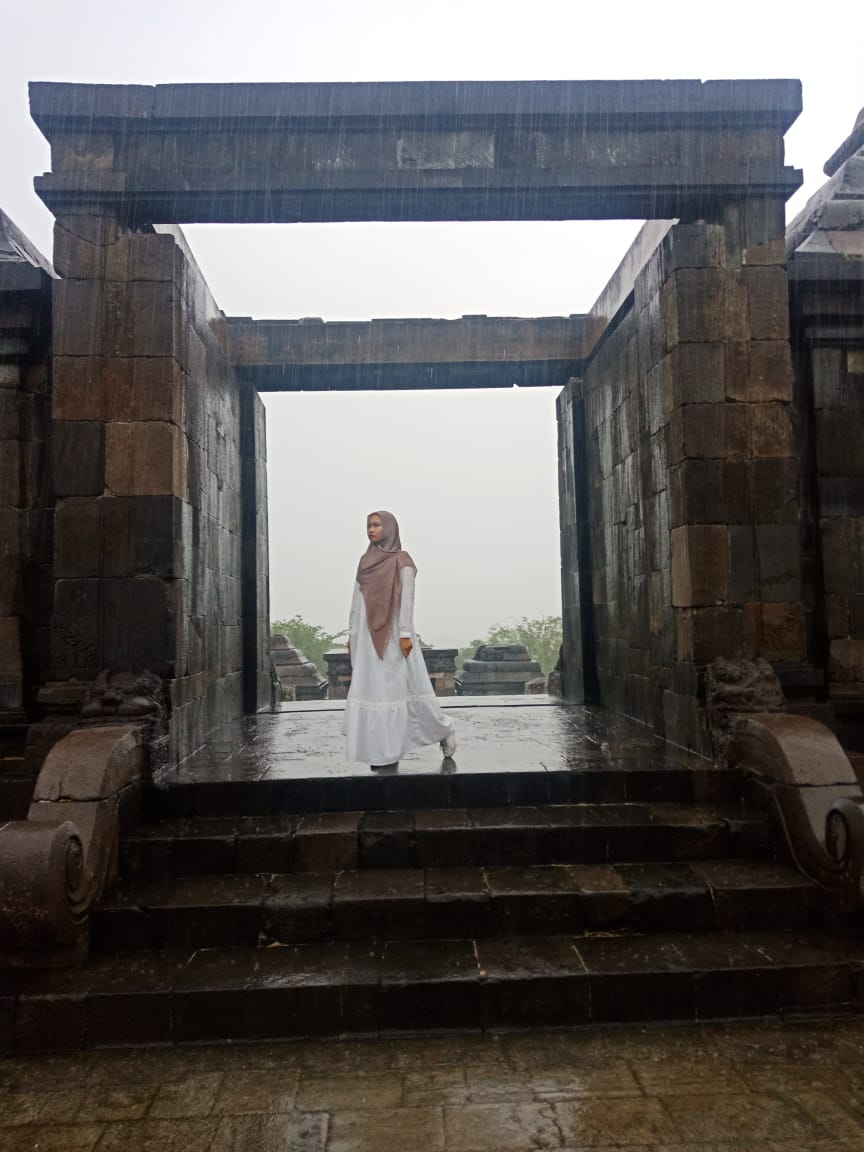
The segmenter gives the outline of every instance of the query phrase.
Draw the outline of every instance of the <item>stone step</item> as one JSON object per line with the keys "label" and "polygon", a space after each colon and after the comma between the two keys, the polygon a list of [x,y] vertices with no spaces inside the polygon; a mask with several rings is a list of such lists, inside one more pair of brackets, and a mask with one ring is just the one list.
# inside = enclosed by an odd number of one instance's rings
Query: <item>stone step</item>
{"label": "stone step", "polygon": [[462,667],[463,673],[462,678],[465,683],[465,673],[476,675],[479,680],[494,680],[499,677],[503,681],[520,678],[523,680],[527,678],[519,675],[526,672],[534,676],[543,676],[542,668],[538,662],[528,659],[513,659],[492,661],[488,660],[468,660],[464,661]]}
{"label": "stone step", "polygon": [[803,930],[819,921],[820,889],[793,868],[768,861],[722,860],[682,863],[378,870],[279,875],[226,875],[131,883],[104,899],[91,916],[91,938],[97,950],[230,947],[364,940],[437,940],[538,935],[585,935],[601,932]]}
{"label": "stone step", "polygon": [[679,804],[661,802],[641,804],[572,804],[406,811],[331,812],[264,818],[198,818],[190,820],[162,820],[137,827],[121,844],[121,874],[127,878],[221,873],[312,872],[363,869],[648,862],[738,856],[770,856],[773,852],[773,832],[765,815],[737,804]]}
{"label": "stone step", "polygon": [[635,754],[629,759],[611,760],[589,756],[568,767],[510,771],[434,773],[401,768],[398,772],[299,776],[268,778],[268,764],[252,759],[249,778],[237,778],[233,766],[227,779],[215,768],[207,778],[172,780],[169,787],[148,786],[142,797],[144,814],[152,818],[235,815],[264,816],[298,813],[435,808],[467,808],[534,804],[672,802],[729,802],[741,798],[742,779],[739,770],[717,768],[708,761],[685,764],[657,764]]}
{"label": "stone step", "polygon": [[30,776],[20,776],[10,775],[6,777],[0,776],[0,823],[10,820],[26,820],[36,781]]}
{"label": "stone step", "polygon": [[35,784],[35,773],[26,765],[24,751],[24,738],[26,727],[19,732],[14,727],[10,729],[0,729],[0,821],[25,819],[30,805]]}
{"label": "stone step", "polygon": [[778,1013],[858,1011],[862,1005],[861,972],[864,950],[861,943],[786,933],[709,933],[668,936],[557,936],[501,939],[304,945],[290,947],[180,950],[101,956],[65,973],[5,970],[0,977],[0,1052],[126,1045],[246,1041],[360,1033],[370,1035],[409,1031],[711,1020]]}

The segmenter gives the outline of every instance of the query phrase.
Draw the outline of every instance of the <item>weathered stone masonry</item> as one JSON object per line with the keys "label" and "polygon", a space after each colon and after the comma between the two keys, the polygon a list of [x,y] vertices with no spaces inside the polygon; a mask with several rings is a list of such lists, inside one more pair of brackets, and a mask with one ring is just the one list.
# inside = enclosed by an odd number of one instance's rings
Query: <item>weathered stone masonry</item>
{"label": "weathered stone masonry", "polygon": [[829,179],[788,229],[787,250],[789,263],[792,333],[795,362],[795,401],[802,428],[802,520],[806,567],[805,602],[814,619],[815,658],[826,673],[832,704],[840,725],[864,718],[864,439],[864,116],[860,116],[851,136],[824,167]]}
{"label": "weathered stone masonry", "polygon": [[673,226],[637,277],[633,293],[585,366],[582,382],[569,385],[559,407],[565,415],[583,396],[590,538],[579,575],[591,585],[599,695],[610,706],[651,723],[676,742],[705,748],[698,699],[698,670],[717,656],[757,656],[797,666],[807,654],[805,623],[801,602],[801,555],[797,514],[797,458],[791,409],[791,379],[781,205],[748,222],[755,234],[741,237],[737,211],[726,224],[683,223]]}
{"label": "weathered stone masonry", "polygon": [[36,686],[44,681],[47,672],[49,603],[45,602],[45,593],[50,587],[51,520],[47,511],[50,483],[47,446],[50,424],[51,332],[51,269],[2,212],[0,212],[0,725],[14,727],[27,723]]}
{"label": "weathered stone masonry", "polygon": [[[857,586],[820,598],[815,567],[830,568],[832,526],[815,533],[801,509],[826,506],[828,483],[813,488],[801,463],[809,425],[792,385],[783,213],[800,176],[783,163],[783,135],[800,110],[800,86],[793,81],[540,84],[270,85],[127,87],[35,85],[33,115],[52,144],[52,169],[36,186],[57,219],[53,408],[56,507],[51,680],[91,679],[103,667],[156,670],[170,685],[172,757],[186,756],[219,723],[268,699],[264,428],[257,388],[445,386],[574,377],[559,400],[566,685],[573,696],[593,695],[680,743],[705,750],[700,670],[716,656],[766,656],[789,685],[818,682],[821,620],[830,609],[839,620],[831,667],[857,660]],[[640,239],[590,317],[521,322],[519,368],[511,371],[496,348],[500,320],[458,322],[471,353],[429,355],[423,334],[402,331],[394,356],[388,328],[229,321],[219,313],[179,236],[152,227],[198,220],[565,219],[606,217],[649,219]],[[363,349],[357,364],[345,355],[345,341]]]}
{"label": "weathered stone masonry", "polygon": [[[242,512],[241,398],[232,366],[223,348],[224,324],[195,262],[178,237],[151,232],[128,234],[110,217],[78,216],[57,219],[55,244],[54,359],[54,457],[68,466],[55,466],[55,594],[53,618],[52,680],[91,680],[101,669],[154,671],[168,682],[172,709],[172,759],[197,748],[221,719],[243,710],[243,654],[241,623]],[[255,421],[263,428],[259,399],[249,397],[251,482],[261,491],[264,465],[255,463]]]}

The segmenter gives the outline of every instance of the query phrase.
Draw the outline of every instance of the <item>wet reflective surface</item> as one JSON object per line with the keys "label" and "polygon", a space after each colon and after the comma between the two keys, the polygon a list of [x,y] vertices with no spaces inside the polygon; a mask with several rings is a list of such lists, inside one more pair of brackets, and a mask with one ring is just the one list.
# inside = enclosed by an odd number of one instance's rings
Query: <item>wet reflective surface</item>
{"label": "wet reflective surface", "polygon": [[[407,756],[398,766],[399,775],[424,775],[444,773],[557,772],[585,768],[706,768],[708,761],[662,742],[643,726],[578,705],[567,705],[543,696],[525,697],[453,697],[442,701],[443,708],[457,720],[457,752],[452,761],[444,762],[437,745]],[[159,783],[183,783],[341,777],[371,774],[368,764],[346,763],[341,725],[344,704],[339,700],[283,705],[279,712],[248,717],[242,725],[218,732],[205,748]]]}
{"label": "wet reflective surface", "polygon": [[269,1152],[528,1152],[532,1149],[674,1152],[851,1152],[864,1148],[864,1022],[854,1017],[678,1027],[594,1029],[351,1041],[318,1041],[214,1047],[130,1049],[0,1060],[0,1146],[7,1152],[37,1149],[92,1150],[160,1148],[163,1152],[216,1152],[257,1149]]}

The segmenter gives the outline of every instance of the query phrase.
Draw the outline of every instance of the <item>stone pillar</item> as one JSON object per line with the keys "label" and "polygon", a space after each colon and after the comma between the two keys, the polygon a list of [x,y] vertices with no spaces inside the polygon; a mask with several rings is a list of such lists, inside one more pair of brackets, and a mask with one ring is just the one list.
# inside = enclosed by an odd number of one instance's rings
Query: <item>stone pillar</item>
{"label": "stone pillar", "polygon": [[[583,369],[582,406],[577,385],[569,385],[558,404],[562,467],[562,561],[568,662],[585,665],[585,620],[592,617],[600,700],[609,708],[641,719],[674,742],[710,753],[700,696],[702,670],[717,657],[766,657],[787,681],[800,682],[807,674],[808,634],[803,592],[797,437],[792,415],[792,384],[782,202],[766,201],[728,206],[721,220],[673,225],[636,276],[632,296],[624,299]],[[590,525],[590,537],[582,542],[580,518]],[[580,455],[587,463],[584,482],[577,474]],[[578,432],[580,409],[584,416],[584,435]],[[590,575],[590,600],[582,577]],[[570,623],[579,614],[581,633]]]}
{"label": "stone pillar", "polygon": [[7,362],[0,349],[0,494],[0,611],[0,723],[21,722],[24,717],[24,672],[21,636],[24,608],[25,541],[23,501],[26,497],[21,493],[19,399],[22,388],[20,365]]}
{"label": "stone pillar", "polygon": [[166,679],[176,675],[175,626],[178,579],[174,540],[179,533],[187,473],[182,428],[183,400],[182,369],[175,357],[175,330],[181,320],[173,239],[167,236],[123,234],[114,220],[86,216],[58,220],[55,229],[55,260],[60,279],[54,284],[54,374],[52,458],[55,500],[54,611],[52,634],[52,679],[90,680],[104,668],[120,671],[150,670]]}
{"label": "stone pillar", "polygon": [[43,591],[50,582],[50,517],[45,511],[46,486],[45,449],[50,403],[50,315],[51,279],[38,254],[29,255],[29,244],[0,211],[0,301],[0,727],[22,727],[32,715],[34,685],[44,676],[47,647],[46,621],[51,613]]}
{"label": "stone pillar", "polygon": [[674,741],[696,747],[703,746],[697,700],[697,671],[718,656],[764,657],[776,665],[800,666],[808,651],[803,607],[796,434],[793,426],[788,291],[785,263],[783,205],[779,200],[728,205],[722,223],[680,224],[672,229],[637,282],[636,300],[648,298],[658,304],[664,353],[649,376],[647,404],[656,406],[658,428],[664,429],[671,533],[671,602],[674,615],[675,668],[673,681],[664,692],[665,735]]}
{"label": "stone pillar", "polygon": [[177,234],[126,233],[109,217],[80,216],[57,219],[55,245],[54,332],[53,464],[56,502],[52,674],[55,681],[90,680],[101,670],[140,672],[148,668],[166,681],[171,702],[171,759],[179,760],[202,744],[211,729],[241,712],[240,408],[237,382],[223,346],[222,318],[193,259]]}
{"label": "stone pillar", "polygon": [[566,699],[589,702],[598,699],[590,541],[591,527],[584,389],[583,381],[574,378],[569,381],[558,397],[556,406],[558,434],[560,543],[563,632],[563,659],[562,692]]}
{"label": "stone pillar", "polygon": [[422,654],[436,696],[447,697],[455,695],[456,689],[455,683],[457,674],[456,663],[457,649],[444,649],[428,647],[423,647]]}
{"label": "stone pillar", "polygon": [[[815,418],[816,479],[823,586],[821,613],[827,646],[829,690],[839,716],[853,715],[860,726],[864,717],[864,345],[857,347],[815,347],[811,353],[813,399]],[[864,324],[860,324],[858,339],[864,338]],[[864,291],[857,302],[864,303]]]}
{"label": "stone pillar", "polygon": [[541,665],[531,657],[526,647],[520,644],[482,644],[476,650],[474,658],[464,662],[461,674],[461,695],[466,696],[509,695],[525,695],[526,684],[542,675]]}
{"label": "stone pillar", "polygon": [[864,450],[864,134],[864,113],[859,115],[852,133],[824,166],[830,178],[788,228],[796,413],[803,429],[802,474],[803,513],[807,583],[804,602],[813,608],[815,656],[826,679],[836,730],[852,748],[864,749]]}
{"label": "stone pillar", "polygon": [[241,441],[242,605],[243,627],[243,688],[244,708],[247,714],[268,708],[271,702],[269,592],[268,504],[266,460],[266,411],[259,394],[247,384],[240,393]]}
{"label": "stone pillar", "polygon": [[3,356],[2,348],[3,306],[0,302],[0,725],[24,724],[31,712],[33,685],[44,670],[46,651],[44,624],[47,616],[43,601],[44,551],[50,547],[50,525],[44,511],[44,428],[49,388],[47,364]]}
{"label": "stone pillar", "polygon": [[329,699],[346,699],[351,681],[351,661],[347,648],[330,649],[324,656],[327,667],[328,683],[328,690],[327,694]]}

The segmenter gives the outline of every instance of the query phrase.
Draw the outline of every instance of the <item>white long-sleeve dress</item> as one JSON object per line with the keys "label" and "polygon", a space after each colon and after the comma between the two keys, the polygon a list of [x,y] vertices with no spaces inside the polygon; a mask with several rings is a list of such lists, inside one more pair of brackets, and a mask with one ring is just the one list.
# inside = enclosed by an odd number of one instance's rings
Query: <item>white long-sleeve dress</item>
{"label": "white long-sleeve dress", "polygon": [[[413,617],[415,569],[407,566],[401,569],[401,597],[399,617],[395,621],[382,659],[377,655],[367,623],[365,604],[359,585],[355,581],[349,623],[352,680],[345,706],[343,729],[346,738],[346,756],[349,761],[360,761],[372,765],[392,764],[412,751],[444,740],[453,731],[454,721],[444,714],[435,695],[414,630]],[[403,656],[399,644],[400,637],[410,637],[414,645],[408,658]]]}

